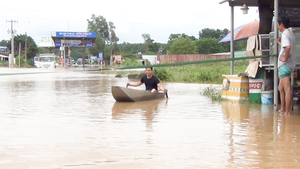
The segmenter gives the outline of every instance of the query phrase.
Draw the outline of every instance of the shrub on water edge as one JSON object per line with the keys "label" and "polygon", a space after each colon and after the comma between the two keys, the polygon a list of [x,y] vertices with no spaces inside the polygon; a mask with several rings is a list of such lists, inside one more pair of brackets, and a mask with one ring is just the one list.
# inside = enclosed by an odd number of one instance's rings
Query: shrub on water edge
{"label": "shrub on water edge", "polygon": [[219,102],[224,100],[222,97],[222,91],[216,88],[209,86],[211,87],[207,87],[204,89],[202,94],[207,97],[211,99],[213,101],[217,101]]}
{"label": "shrub on water edge", "polygon": [[156,75],[160,80],[164,81],[168,81],[166,80],[170,79],[170,75],[171,77],[170,73],[167,68],[163,67],[156,67],[155,69],[154,67],[153,74]]}

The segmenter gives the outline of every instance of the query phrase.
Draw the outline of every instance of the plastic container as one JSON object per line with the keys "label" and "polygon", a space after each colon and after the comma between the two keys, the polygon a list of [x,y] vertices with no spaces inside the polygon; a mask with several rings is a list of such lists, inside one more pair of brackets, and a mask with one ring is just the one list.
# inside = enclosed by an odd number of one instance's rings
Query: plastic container
{"label": "plastic container", "polygon": [[264,104],[273,104],[273,97],[274,99],[273,94],[273,90],[269,90],[271,91],[261,91],[261,103]]}
{"label": "plastic container", "polygon": [[261,94],[264,83],[264,80],[262,79],[257,79],[249,78],[249,92],[250,102],[255,103],[260,103],[261,101]]}

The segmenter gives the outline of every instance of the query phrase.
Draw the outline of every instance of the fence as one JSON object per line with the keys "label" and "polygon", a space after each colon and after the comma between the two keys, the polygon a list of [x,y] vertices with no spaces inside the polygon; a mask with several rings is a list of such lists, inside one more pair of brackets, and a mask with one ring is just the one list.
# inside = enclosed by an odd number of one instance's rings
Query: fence
{"label": "fence", "polygon": [[198,54],[188,54],[184,55],[158,55],[158,60],[159,60],[161,64],[166,63],[174,63],[187,62],[200,61],[208,59],[214,59],[212,60],[221,59],[225,59],[230,58],[230,55],[216,55]]}

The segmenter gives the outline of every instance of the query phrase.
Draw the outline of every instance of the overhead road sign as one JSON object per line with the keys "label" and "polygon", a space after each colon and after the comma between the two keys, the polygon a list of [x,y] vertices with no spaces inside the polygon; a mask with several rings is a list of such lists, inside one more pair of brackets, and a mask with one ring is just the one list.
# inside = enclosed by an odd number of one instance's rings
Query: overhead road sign
{"label": "overhead road sign", "polygon": [[[91,43],[83,43],[75,44],[77,43],[74,44],[70,43],[69,42],[67,46],[78,47],[93,47],[93,44]],[[59,42],[57,43],[55,43],[55,47],[61,47],[61,43]]]}
{"label": "overhead road sign", "polygon": [[81,40],[63,40],[65,39],[61,40],[61,43],[68,44],[80,44],[81,42]]}
{"label": "overhead road sign", "polygon": [[63,43],[64,44],[67,46],[78,47],[91,47],[95,46],[96,40],[96,32],[54,32],[50,33],[52,34],[51,38],[53,39],[55,46],[56,47],[61,47]]}
{"label": "overhead road sign", "polygon": [[52,37],[57,37],[64,38],[62,37],[75,38],[96,38],[96,32],[52,32]]}

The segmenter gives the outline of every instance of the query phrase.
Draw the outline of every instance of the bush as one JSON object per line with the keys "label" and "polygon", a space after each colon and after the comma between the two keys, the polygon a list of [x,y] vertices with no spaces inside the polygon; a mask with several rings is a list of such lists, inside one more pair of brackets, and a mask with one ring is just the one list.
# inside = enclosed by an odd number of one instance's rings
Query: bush
{"label": "bush", "polygon": [[167,68],[154,68],[153,74],[157,76],[160,80],[165,81],[169,79],[170,77],[170,73]]}
{"label": "bush", "polygon": [[218,102],[223,100],[222,97],[222,91],[218,89],[214,88],[210,86],[211,87],[208,87],[204,89],[202,94],[207,97],[211,99],[213,101],[218,101]]}

